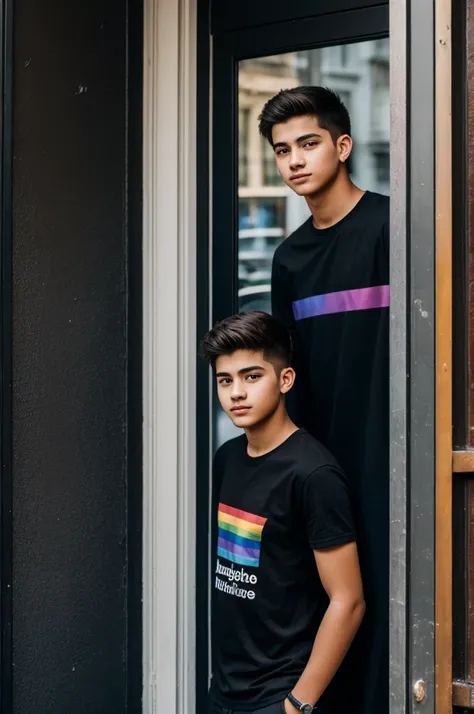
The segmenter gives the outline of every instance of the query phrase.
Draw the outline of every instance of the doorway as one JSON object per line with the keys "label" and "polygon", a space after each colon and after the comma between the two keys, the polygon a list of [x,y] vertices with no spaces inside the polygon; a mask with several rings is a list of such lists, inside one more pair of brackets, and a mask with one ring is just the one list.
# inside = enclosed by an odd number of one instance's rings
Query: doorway
{"label": "doorway", "polygon": [[[198,136],[209,129],[209,89],[212,85],[210,141],[198,144],[198,167],[204,171],[209,160],[211,197],[203,183],[198,186],[198,333],[226,315],[255,307],[269,308],[268,269],[274,249],[304,217],[304,207],[292,202],[274,172],[268,151],[255,130],[255,117],[265,97],[292,83],[324,83],[335,88],[349,104],[357,137],[351,172],[363,187],[391,195],[391,305],[390,309],[391,391],[390,459],[391,463],[390,663],[390,712],[448,712],[450,707],[450,619],[449,572],[442,581],[441,554],[450,551],[450,519],[437,517],[450,505],[449,436],[439,438],[442,413],[449,416],[449,399],[436,411],[436,397],[445,377],[437,375],[436,350],[445,349],[443,363],[449,365],[449,331],[443,333],[435,318],[435,306],[444,310],[436,286],[444,277],[433,270],[439,230],[440,247],[449,232],[449,208],[437,186],[450,175],[449,151],[444,148],[437,122],[446,129],[449,120],[435,100],[434,77],[441,97],[449,95],[449,59],[440,56],[441,48],[449,47],[449,1],[437,0],[435,18],[432,3],[409,3],[399,0],[381,4],[370,0],[341,0],[315,5],[304,0],[257,4],[244,0],[236,8],[215,3],[211,9],[212,65],[209,79],[210,58],[202,48],[198,88]],[[207,688],[209,669],[209,523],[210,459],[217,446],[235,433],[221,422],[203,370],[198,374],[197,447],[198,492],[197,557],[198,574],[197,621],[197,705],[200,712]],[[358,116],[359,92],[364,81],[368,98]],[[419,702],[412,685],[423,679],[425,698]],[[201,37],[207,32],[208,14],[202,10]],[[435,43],[435,32],[447,34],[445,40]],[[368,117],[370,121],[370,142],[365,142]],[[435,225],[435,214],[443,219]]]}
{"label": "doorway", "polygon": [[[363,188],[388,195],[390,191],[390,110],[388,16],[387,4],[299,19],[290,24],[282,23],[215,32],[213,39],[212,84],[212,180],[211,323],[239,311],[262,309],[270,313],[270,275],[273,254],[278,245],[309,216],[305,200],[290,193],[276,173],[272,148],[258,135],[258,117],[266,101],[281,89],[305,84],[324,85],[336,90],[351,114],[355,146],[350,165],[353,181]],[[203,707],[209,674],[209,599],[198,595],[198,628],[197,655],[198,711]],[[211,454],[225,441],[238,433],[219,409],[215,399],[211,397],[209,445]],[[197,557],[201,585],[205,571],[209,580],[209,541],[203,538],[210,531],[198,523],[198,531],[201,535]],[[198,418],[198,444],[205,433],[200,414]],[[199,472],[198,489],[203,489],[202,476]]]}

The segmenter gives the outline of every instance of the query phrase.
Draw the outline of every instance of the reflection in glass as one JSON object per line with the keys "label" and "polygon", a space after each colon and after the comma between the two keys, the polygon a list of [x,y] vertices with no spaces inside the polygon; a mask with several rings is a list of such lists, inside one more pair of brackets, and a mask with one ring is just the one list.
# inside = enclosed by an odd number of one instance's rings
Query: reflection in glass
{"label": "reflection in glass", "polygon": [[[278,244],[297,228],[309,215],[305,200],[290,191],[279,177],[270,145],[258,135],[258,118],[265,102],[281,89],[302,85],[323,85],[335,90],[339,93],[351,116],[354,147],[349,166],[349,171],[354,182],[362,188],[389,195],[389,42],[387,38],[373,41],[328,47],[242,61],[239,67],[239,232],[238,303],[240,312],[257,309],[271,312],[270,285],[272,256]],[[224,414],[220,414],[217,419],[216,446],[239,433]]]}
{"label": "reflection in glass", "polygon": [[249,110],[245,108],[239,108],[239,148],[239,173],[239,186],[241,185],[245,186],[248,182],[248,141],[249,119]]}
{"label": "reflection in glass", "polygon": [[258,308],[270,310],[270,277],[272,256],[277,245],[310,215],[304,199],[296,196],[283,184],[277,172],[272,147],[258,135],[258,117],[265,102],[280,89],[304,84],[323,85],[336,90],[347,107],[352,119],[354,148],[349,170],[354,182],[362,188],[389,194],[389,46],[387,38],[368,42],[349,44],[242,61],[239,68],[239,117],[245,126],[239,126],[239,308],[245,310]]}

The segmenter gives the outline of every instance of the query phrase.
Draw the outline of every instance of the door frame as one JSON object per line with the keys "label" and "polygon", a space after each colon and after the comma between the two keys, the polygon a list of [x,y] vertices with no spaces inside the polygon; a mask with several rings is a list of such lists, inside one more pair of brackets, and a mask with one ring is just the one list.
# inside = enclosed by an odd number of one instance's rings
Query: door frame
{"label": "door frame", "polygon": [[0,509],[0,710],[8,714],[13,710],[13,649],[12,630],[13,608],[13,523],[12,513],[13,501],[13,445],[12,422],[13,335],[12,322],[12,225],[13,218],[12,201],[12,179],[13,145],[12,134],[13,108],[13,4],[10,0],[5,0],[1,3],[0,78],[3,99],[0,122],[1,165],[0,178],[1,246],[0,252],[1,274],[1,370],[0,408],[1,428],[0,432],[1,466]]}
{"label": "door frame", "polygon": [[194,714],[195,710],[195,604],[196,582],[195,553],[196,525],[196,202],[197,177],[196,166],[196,45],[197,9],[195,0],[144,0],[143,107],[143,479],[143,692],[142,709],[145,714],[173,713]]}
{"label": "door frame", "polygon": [[[210,382],[196,358],[197,338],[212,321],[233,308],[232,284],[224,284],[217,303],[211,260],[235,258],[236,216],[235,212],[236,176],[232,178],[222,206],[213,206],[208,180],[225,166],[212,161],[212,132],[218,119],[209,112],[224,74],[235,84],[235,61],[230,54],[210,82],[212,58],[240,35],[240,58],[247,57],[260,28],[217,34],[209,41],[209,0],[173,0],[145,0],[144,103],[144,283],[143,287],[144,499],[143,548],[144,713],[153,714],[163,707],[172,712],[196,712],[195,691],[205,693],[202,674],[207,668],[207,649],[202,643],[207,631],[208,601],[205,591],[209,576],[206,562],[209,546]],[[450,709],[450,578],[442,578],[441,566],[449,569],[451,534],[450,483],[451,447],[449,429],[451,364],[449,323],[451,214],[448,188],[451,176],[449,143],[450,43],[450,0],[390,0],[391,127],[391,375],[391,641],[391,714],[404,714],[423,710],[430,714],[447,714]],[[267,27],[269,40],[252,55],[286,51],[284,24]],[[297,21],[311,47],[320,27],[332,25],[329,14]],[[427,681],[426,703],[416,704],[411,689],[418,678]],[[447,400],[448,414],[443,417],[435,407],[437,398]],[[235,239],[224,249],[225,225]],[[224,207],[233,221],[219,222]],[[235,139],[235,127],[226,129],[232,146]],[[376,6],[364,12],[387,12]],[[228,85],[223,90],[231,103]],[[166,385],[159,376],[166,370]],[[333,42],[343,38],[335,32]]]}
{"label": "door frame", "polygon": [[[425,712],[447,714],[452,712],[452,109],[451,0],[394,0],[390,3],[391,39],[391,102],[392,106],[391,197],[391,583],[390,674],[391,711]],[[425,690],[427,696],[421,701],[416,700]]]}

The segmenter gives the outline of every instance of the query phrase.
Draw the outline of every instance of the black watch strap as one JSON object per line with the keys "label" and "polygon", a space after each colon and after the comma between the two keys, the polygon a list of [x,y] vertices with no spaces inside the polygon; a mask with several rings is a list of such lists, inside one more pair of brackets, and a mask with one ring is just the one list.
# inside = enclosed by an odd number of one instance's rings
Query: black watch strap
{"label": "black watch strap", "polygon": [[311,714],[316,709],[312,705],[303,703],[298,700],[290,691],[287,696],[287,697],[291,704],[299,710],[303,714]]}

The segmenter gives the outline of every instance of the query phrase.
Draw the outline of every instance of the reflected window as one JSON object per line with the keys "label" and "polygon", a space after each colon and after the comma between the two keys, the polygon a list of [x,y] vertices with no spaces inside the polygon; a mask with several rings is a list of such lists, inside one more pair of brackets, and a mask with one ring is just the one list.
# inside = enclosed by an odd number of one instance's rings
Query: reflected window
{"label": "reflected window", "polygon": [[257,197],[239,200],[239,264],[238,268],[239,288],[239,310],[261,309],[270,310],[269,298],[272,256],[277,246],[285,238],[285,199],[279,197],[262,199]]}
{"label": "reflected window", "polygon": [[[303,84],[327,86],[337,91],[351,116],[354,147],[348,168],[354,182],[362,188],[385,194],[389,193],[389,124],[390,110],[389,87],[389,39],[377,40],[283,54],[269,57],[244,60],[239,64],[239,112],[238,275],[238,306],[240,311],[259,309],[271,312],[270,285],[273,253],[281,242],[310,216],[304,198],[298,197],[285,186],[277,173],[272,147],[258,135],[258,118],[266,101],[283,88],[295,87]],[[217,446],[238,433],[224,414],[217,416],[216,432]]]}
{"label": "reflected window", "polygon": [[239,186],[248,184],[248,149],[249,111],[247,108],[239,108]]}
{"label": "reflected window", "polygon": [[375,165],[376,175],[377,181],[384,185],[388,185],[390,178],[390,159],[388,151],[375,151],[374,154]]}
{"label": "reflected window", "polygon": [[346,44],[344,44],[340,46],[340,62],[342,67],[346,67],[348,65],[349,61],[349,52],[350,46]]}
{"label": "reflected window", "polygon": [[253,302],[248,298],[254,288],[256,296],[269,293],[271,263],[274,250],[281,241],[308,217],[309,213],[304,199],[293,195],[283,183],[276,168],[272,147],[258,135],[258,117],[265,103],[280,89],[306,84],[320,84],[336,90],[350,113],[353,127],[354,149],[349,166],[349,171],[355,183],[364,188],[382,193],[389,193],[389,49],[388,38],[374,41],[342,45],[241,61],[239,69],[239,308],[244,309]]}
{"label": "reflected window", "polygon": [[263,184],[267,186],[284,185],[277,169],[273,150],[270,144],[262,136],[261,138],[263,170]]}

